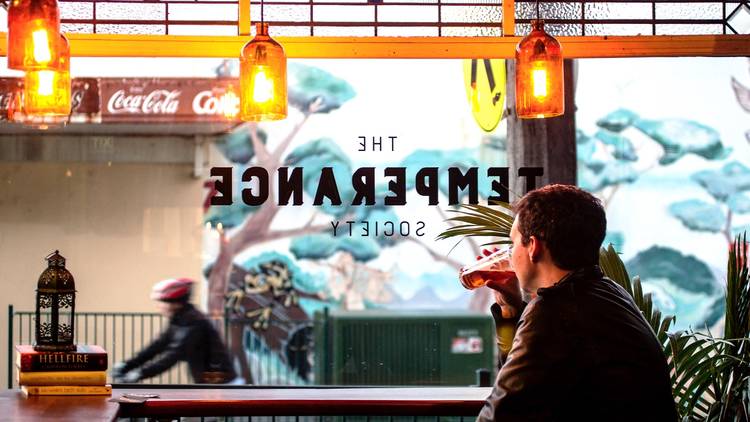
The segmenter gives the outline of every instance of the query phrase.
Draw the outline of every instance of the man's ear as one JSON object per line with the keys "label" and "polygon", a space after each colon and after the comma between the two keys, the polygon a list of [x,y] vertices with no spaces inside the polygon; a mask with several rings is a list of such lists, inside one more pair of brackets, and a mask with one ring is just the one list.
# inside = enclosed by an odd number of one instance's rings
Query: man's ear
{"label": "man's ear", "polygon": [[532,235],[529,238],[529,243],[527,248],[529,254],[529,258],[531,262],[535,263],[539,262],[542,256],[544,247],[542,243],[539,239]]}

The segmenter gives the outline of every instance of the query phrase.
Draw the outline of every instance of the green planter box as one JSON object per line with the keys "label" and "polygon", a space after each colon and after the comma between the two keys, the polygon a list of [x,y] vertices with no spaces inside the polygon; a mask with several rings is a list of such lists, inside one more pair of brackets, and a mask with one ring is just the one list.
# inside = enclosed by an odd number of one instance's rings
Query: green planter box
{"label": "green planter box", "polygon": [[427,385],[468,386],[476,383],[476,369],[486,369],[494,373],[496,358],[496,345],[493,320],[489,315],[464,311],[405,311],[380,310],[376,311],[337,311],[316,313],[314,319],[315,353],[315,380],[317,384],[338,385]]}

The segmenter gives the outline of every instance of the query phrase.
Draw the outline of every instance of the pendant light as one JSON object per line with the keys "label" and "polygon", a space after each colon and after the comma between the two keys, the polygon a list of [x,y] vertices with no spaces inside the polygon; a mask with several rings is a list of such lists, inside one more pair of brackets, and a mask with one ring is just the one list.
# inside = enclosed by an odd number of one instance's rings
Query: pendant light
{"label": "pendant light", "polygon": [[58,38],[60,31],[60,19],[58,6],[56,0],[12,0],[8,9],[8,68],[22,70],[42,70],[60,67],[61,53]]}
{"label": "pendant light", "polygon": [[539,6],[537,1],[537,18],[531,21],[531,33],[522,39],[516,47],[516,113],[519,118],[544,118],[562,115],[564,111],[564,87],[562,50],[560,44],[556,39],[545,32],[543,20],[539,19]]}
{"label": "pendant light", "polygon": [[56,46],[60,52],[59,67],[55,69],[41,70],[27,70],[24,79],[24,114],[26,115],[27,123],[44,128],[48,125],[66,123],[71,110],[71,88],[69,54],[69,44],[64,35],[60,34],[57,37],[58,42]]}
{"label": "pendant light", "polygon": [[287,117],[286,57],[281,46],[268,35],[268,24],[263,21],[263,4],[261,0],[261,22],[256,24],[256,36],[243,47],[240,60],[240,96],[241,100],[240,113],[240,118],[245,121],[281,120]]}

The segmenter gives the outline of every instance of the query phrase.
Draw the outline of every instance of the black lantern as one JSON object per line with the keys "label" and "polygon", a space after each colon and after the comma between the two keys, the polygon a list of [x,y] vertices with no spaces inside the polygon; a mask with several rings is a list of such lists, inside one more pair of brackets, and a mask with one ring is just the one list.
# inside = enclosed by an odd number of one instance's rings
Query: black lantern
{"label": "black lantern", "polygon": [[77,349],[73,342],[75,314],[75,285],[73,276],[65,267],[65,259],[57,250],[46,258],[48,266],[39,277],[36,293],[36,318],[35,325],[36,342],[33,348],[38,351],[68,351]]}

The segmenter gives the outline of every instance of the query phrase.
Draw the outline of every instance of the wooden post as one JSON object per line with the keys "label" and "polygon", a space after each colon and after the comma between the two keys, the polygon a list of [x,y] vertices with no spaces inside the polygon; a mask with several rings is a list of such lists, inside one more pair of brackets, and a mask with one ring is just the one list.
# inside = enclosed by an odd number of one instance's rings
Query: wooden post
{"label": "wooden post", "polygon": [[250,10],[251,4],[250,0],[238,0],[238,35],[243,36],[247,36],[251,35],[251,27]]}
{"label": "wooden post", "polygon": [[[508,164],[510,168],[510,200],[515,200],[527,192],[528,183],[532,177],[536,188],[551,184],[576,184],[576,167],[575,88],[575,68],[573,59],[564,59],[565,115],[552,118],[538,119],[518,119],[515,113],[515,60],[507,60],[507,114]],[[538,177],[531,176],[519,177],[519,168],[538,167],[543,168],[543,174]]]}

